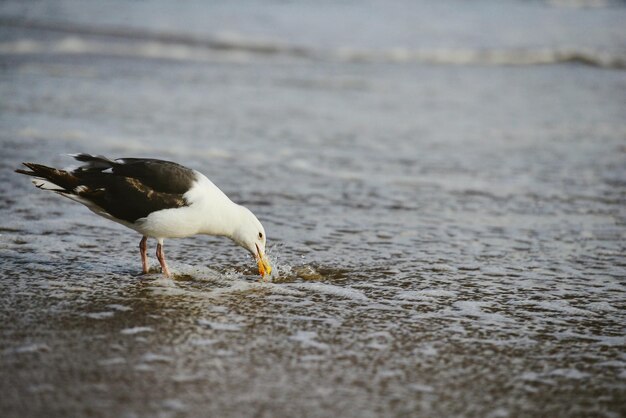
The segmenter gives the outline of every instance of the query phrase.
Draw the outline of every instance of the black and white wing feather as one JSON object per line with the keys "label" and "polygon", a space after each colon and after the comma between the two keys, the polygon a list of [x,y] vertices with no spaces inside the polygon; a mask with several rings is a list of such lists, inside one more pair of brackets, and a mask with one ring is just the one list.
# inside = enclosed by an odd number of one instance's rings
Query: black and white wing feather
{"label": "black and white wing feather", "polygon": [[29,175],[42,180],[38,187],[45,188],[87,204],[91,209],[95,207],[110,217],[133,224],[139,219],[147,217],[150,213],[165,209],[176,208],[190,205],[183,196],[192,187],[197,178],[196,172],[179,164],[162,160],[134,158],[126,158],[111,160],[101,156],[94,156],[87,154],[77,154],[72,156],[85,164],[71,171],[57,169],[34,163],[23,163],[32,171],[16,170],[20,173]]}

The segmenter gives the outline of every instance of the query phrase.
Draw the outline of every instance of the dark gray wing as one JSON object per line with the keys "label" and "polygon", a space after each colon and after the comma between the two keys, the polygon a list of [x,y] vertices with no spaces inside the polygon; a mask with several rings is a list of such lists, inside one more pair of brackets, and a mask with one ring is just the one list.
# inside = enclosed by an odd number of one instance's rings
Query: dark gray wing
{"label": "dark gray wing", "polygon": [[160,192],[148,186],[140,180],[130,177],[102,173],[100,177],[92,176],[80,179],[82,188],[74,189],[73,193],[92,202],[114,217],[132,223],[138,219],[146,217],[151,213],[160,210],[188,206],[182,194],[178,193],[172,193]]}
{"label": "dark gray wing", "polygon": [[196,172],[174,162],[152,159],[128,158],[114,161],[102,156],[94,156],[87,154],[76,154],[73,157],[85,164],[72,171],[61,170],[33,163],[24,163],[31,171],[15,170],[20,173],[47,180],[56,185],[59,189],[47,189],[66,195],[76,195],[96,205],[115,218],[132,223],[158,210],[188,206],[188,203],[183,196],[193,185],[196,179]]}
{"label": "dark gray wing", "polygon": [[191,188],[196,179],[196,173],[192,170],[179,164],[173,162],[155,159],[131,158],[116,159],[111,171],[116,175],[136,179],[145,185],[159,192],[170,193],[183,194]]}
{"label": "dark gray wing", "polygon": [[138,158],[123,158],[112,160],[102,156],[94,156],[87,154],[78,154],[73,157],[85,163],[71,173],[83,187],[72,192],[91,201],[116,218],[131,222],[148,215],[152,212],[164,209],[186,206],[187,204],[183,196],[193,185],[196,179],[196,173],[192,170],[179,164],[165,160]]}
{"label": "dark gray wing", "polygon": [[98,176],[105,174],[128,177],[136,179],[154,190],[159,192],[183,194],[191,188],[196,178],[196,173],[192,170],[179,164],[165,160],[141,158],[123,158],[111,160],[103,156],[95,156],[87,154],[77,154],[72,156],[77,160],[85,163],[73,171],[76,176],[83,177]]}

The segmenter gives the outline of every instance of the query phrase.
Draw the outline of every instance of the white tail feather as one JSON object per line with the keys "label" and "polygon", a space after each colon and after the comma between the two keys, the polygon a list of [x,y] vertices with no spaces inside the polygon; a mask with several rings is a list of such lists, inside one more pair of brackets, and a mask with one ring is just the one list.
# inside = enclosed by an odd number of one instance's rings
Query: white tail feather
{"label": "white tail feather", "polygon": [[45,180],[40,178],[36,178],[32,180],[32,182],[36,187],[41,189],[44,190],[49,190],[54,191],[61,192],[65,191],[62,187],[47,180]]}

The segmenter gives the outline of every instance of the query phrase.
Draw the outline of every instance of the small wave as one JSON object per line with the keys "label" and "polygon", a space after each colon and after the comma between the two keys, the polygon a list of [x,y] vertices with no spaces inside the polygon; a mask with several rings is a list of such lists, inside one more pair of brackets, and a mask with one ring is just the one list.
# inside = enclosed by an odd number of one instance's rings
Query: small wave
{"label": "small wave", "polygon": [[619,4],[617,0],[548,0],[547,2],[551,7],[580,9],[583,8],[603,8]]}
{"label": "small wave", "polygon": [[208,320],[200,319],[196,322],[200,325],[209,327],[211,329],[219,331],[240,331],[243,327],[239,324],[233,323],[229,323],[210,321]]}
{"label": "small wave", "polygon": [[153,332],[153,328],[152,327],[144,326],[137,326],[139,327],[134,327],[122,329],[119,333],[126,335],[133,335],[141,333],[152,332]]}
{"label": "small wave", "polygon": [[19,354],[26,353],[30,353],[43,352],[50,351],[50,347],[48,345],[41,343],[32,343],[34,344],[29,344],[13,348],[5,349],[2,354],[11,354],[15,353]]}
{"label": "small wave", "polygon": [[114,316],[115,312],[109,311],[105,311],[103,312],[96,312],[88,313],[84,314],[85,317],[93,319],[106,319],[110,318]]}
{"label": "small wave", "polygon": [[317,341],[318,336],[317,332],[307,331],[299,331],[294,335],[288,337],[290,340],[298,342],[304,347],[311,347],[324,350],[328,349],[329,347],[327,344]]}
{"label": "small wave", "polygon": [[0,43],[0,54],[10,55],[45,54],[72,55],[100,55],[135,58],[158,59],[177,61],[214,61],[218,59],[229,59],[235,61],[245,61],[246,57],[242,55],[213,54],[211,49],[194,47],[187,45],[181,45],[162,43],[155,41],[109,42],[98,40],[83,38],[74,35],[53,41],[46,41],[26,39]]}
{"label": "small wave", "polygon": [[622,69],[626,68],[626,54],[619,54],[587,48],[570,47],[572,48],[539,48],[535,49],[527,48],[495,49],[419,49],[415,50],[400,48],[378,51],[343,50],[339,52],[341,58],[348,61],[361,62],[420,63],[442,65],[479,65],[502,66],[518,66],[541,65],[565,63],[577,63],[596,67]]}
{"label": "small wave", "polygon": [[[5,26],[48,31],[68,34],[71,38],[50,44],[59,46],[59,52],[76,53],[109,53],[117,55],[130,55],[134,53],[140,56],[159,58],[188,59],[199,59],[206,58],[205,54],[199,53],[203,50],[222,51],[234,51],[273,55],[278,54],[297,56],[308,56],[313,50],[283,42],[242,36],[236,33],[226,32],[210,37],[200,37],[189,34],[114,27],[92,27],[75,24],[6,19],[0,19],[0,26]],[[39,52],[41,42],[19,40],[14,42],[2,44],[5,49],[14,43],[15,53]],[[82,43],[76,40],[77,36],[107,38],[108,42],[96,41],[89,39],[82,39]],[[114,40],[131,42],[135,45],[126,46],[118,41],[116,46]]]}
{"label": "small wave", "polygon": [[626,50],[605,50],[580,46],[562,47],[514,48],[427,48],[417,49],[403,48],[369,49],[347,48],[324,49],[308,46],[295,45],[281,40],[261,39],[234,33],[220,33],[206,38],[187,34],[115,27],[97,28],[73,24],[4,19],[0,19],[0,25],[5,26],[49,31],[68,34],[63,38],[51,41],[27,39],[0,42],[0,54],[84,54],[192,61],[209,61],[220,59],[247,61],[253,56],[281,56],[294,58],[359,63],[411,63],[441,65],[462,65],[519,66],[573,63],[603,68],[626,69]]}

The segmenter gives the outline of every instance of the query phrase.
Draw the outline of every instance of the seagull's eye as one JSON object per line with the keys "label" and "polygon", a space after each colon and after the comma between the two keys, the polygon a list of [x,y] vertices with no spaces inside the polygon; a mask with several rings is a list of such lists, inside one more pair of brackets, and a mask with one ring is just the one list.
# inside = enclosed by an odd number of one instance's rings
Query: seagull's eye
{"label": "seagull's eye", "polygon": [[260,231],[258,235],[261,240],[263,237],[263,235]]}

